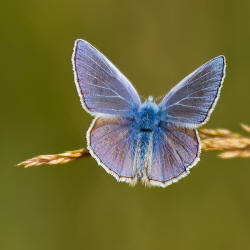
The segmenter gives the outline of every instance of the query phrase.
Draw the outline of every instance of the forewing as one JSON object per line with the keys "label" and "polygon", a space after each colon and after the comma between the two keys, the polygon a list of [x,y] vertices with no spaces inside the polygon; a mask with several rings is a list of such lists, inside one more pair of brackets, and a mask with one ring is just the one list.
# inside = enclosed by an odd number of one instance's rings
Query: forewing
{"label": "forewing", "polygon": [[92,155],[97,161],[106,171],[112,175],[119,181],[123,181],[133,183],[135,179],[135,172],[134,165],[136,142],[135,136],[132,127],[131,120],[123,118],[101,118],[99,117],[94,120],[92,125],[89,130],[88,135],[88,149]]}
{"label": "forewing", "polygon": [[129,116],[129,115],[133,109],[137,108],[140,103],[139,97],[136,91],[132,85],[124,75],[101,53],[95,48],[87,42],[83,40],[76,40],[72,57],[73,68],[75,75],[75,82],[83,107],[89,112],[93,114],[104,114]]}
{"label": "forewing", "polygon": [[200,144],[198,134],[195,129],[189,129],[166,125],[160,129],[154,134],[153,141],[152,158],[152,162],[151,169],[149,169],[148,177],[149,181],[152,185],[156,185],[164,187],[173,183],[177,181],[181,178],[185,176],[189,173],[189,169],[195,165],[199,160],[200,148]]}
{"label": "forewing", "polygon": [[164,115],[164,119],[182,127],[196,128],[202,125],[209,119],[210,115],[214,108],[216,103],[219,96],[225,74],[225,60],[224,56],[218,56],[203,65],[196,70],[185,78],[172,89],[166,96],[159,105],[163,111]]}

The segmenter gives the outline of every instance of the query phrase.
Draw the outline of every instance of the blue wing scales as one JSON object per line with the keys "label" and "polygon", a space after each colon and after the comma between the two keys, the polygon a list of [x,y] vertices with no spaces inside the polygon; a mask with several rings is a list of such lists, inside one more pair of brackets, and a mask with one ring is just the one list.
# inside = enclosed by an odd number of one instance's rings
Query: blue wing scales
{"label": "blue wing scales", "polygon": [[86,41],[82,40],[76,40],[72,57],[73,68],[75,75],[75,82],[83,107],[92,114],[105,115],[105,114],[123,116],[129,116],[132,109],[137,109],[140,104],[140,99],[136,91],[130,82],[104,55]]}
{"label": "blue wing scales", "polygon": [[209,119],[210,115],[213,110],[219,96],[225,74],[225,60],[224,56],[218,56],[203,65],[196,70],[185,78],[172,89],[165,97],[159,105],[163,111],[164,115],[164,120],[183,127],[196,128],[202,125]]}
{"label": "blue wing scales", "polygon": [[135,158],[136,152],[136,138],[135,131],[133,131],[132,124],[130,120],[125,118],[105,118],[99,117],[94,120],[92,125],[89,130],[87,138],[88,138],[88,148],[91,154],[106,171],[112,175],[119,181],[123,181],[135,184],[136,180]]}
{"label": "blue wing scales", "polygon": [[177,127],[166,123],[164,126],[155,133],[153,139],[152,160],[152,164],[148,171],[148,180],[151,185],[156,185],[164,187],[172,183],[177,181],[181,178],[185,176],[189,173],[189,169],[195,165],[198,162],[200,153],[200,144],[198,134],[196,129],[190,129]]}

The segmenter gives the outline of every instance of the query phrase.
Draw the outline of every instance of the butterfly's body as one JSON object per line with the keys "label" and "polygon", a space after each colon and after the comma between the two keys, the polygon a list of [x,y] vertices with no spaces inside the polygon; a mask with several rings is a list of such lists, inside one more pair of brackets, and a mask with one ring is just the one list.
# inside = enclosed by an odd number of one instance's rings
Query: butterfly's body
{"label": "butterfly's body", "polygon": [[96,117],[89,129],[87,135],[88,148],[91,154],[104,169],[118,180],[134,184],[139,180],[148,185],[166,186],[177,181],[188,174],[190,169],[198,162],[201,148],[198,133],[196,129],[207,121],[218,99],[225,73],[225,61],[223,55],[211,60],[186,77],[167,94],[160,103],[156,104],[151,96],[142,104],[136,91],[128,80],[111,62],[92,46],[84,40],[76,40],[72,59],[76,86],[84,109]]}
{"label": "butterfly's body", "polygon": [[150,98],[142,104],[138,111],[138,114],[135,115],[132,123],[134,123],[134,131],[136,131],[137,141],[136,145],[138,146],[136,150],[138,159],[137,167],[135,167],[136,171],[136,175],[139,180],[144,178],[145,179],[147,175],[146,174],[147,169],[151,164],[152,147],[153,141],[153,136],[159,127],[160,120],[159,113],[159,109],[157,105],[153,102],[152,98]]}
{"label": "butterfly's body", "polygon": [[135,152],[137,152],[138,164],[136,160],[136,165],[134,168],[135,173],[133,174],[140,180],[144,180],[145,183],[147,183],[149,169],[151,168],[152,162],[151,164],[152,158],[152,150],[157,142],[156,138],[160,139],[161,138],[160,134],[163,132],[162,127],[165,122],[162,119],[163,117],[161,108],[155,103],[152,97],[149,97],[140,107],[139,109],[134,111],[135,112],[132,119],[131,123],[132,129],[135,133],[136,147]]}

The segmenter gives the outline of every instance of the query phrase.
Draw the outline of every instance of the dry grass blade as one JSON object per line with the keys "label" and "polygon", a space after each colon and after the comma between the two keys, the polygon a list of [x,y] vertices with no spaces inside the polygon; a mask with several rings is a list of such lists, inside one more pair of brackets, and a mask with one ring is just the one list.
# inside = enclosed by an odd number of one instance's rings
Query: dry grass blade
{"label": "dry grass blade", "polygon": [[227,151],[220,154],[219,153],[219,157],[226,159],[233,158],[249,158],[250,156],[250,149],[246,150],[241,150]]}
{"label": "dry grass blade", "polygon": [[234,137],[237,138],[242,136],[236,133],[234,133],[227,129],[200,129],[199,132],[200,137],[202,138],[206,138],[221,137],[230,137],[230,138]]}
{"label": "dry grass blade", "polygon": [[222,150],[236,150],[241,149],[241,150],[250,148],[250,138],[240,138],[242,137],[237,138],[231,137],[227,138],[221,137],[223,138],[217,137],[213,138],[202,139],[202,149],[208,151],[214,150],[213,151],[217,150],[221,151]]}
{"label": "dry grass blade", "polygon": [[[221,153],[220,152],[219,157],[226,159],[227,158],[250,158],[250,138],[246,137],[226,129],[200,129],[199,132],[201,138],[202,148],[203,151],[225,151]],[[64,164],[77,159],[90,156],[89,152],[84,148],[76,150],[68,151],[63,153],[50,155],[42,155],[29,159],[18,164],[18,166],[30,167],[35,166],[39,166],[44,164],[51,165]],[[241,123],[241,127],[248,133],[250,133],[250,127]]]}
{"label": "dry grass blade", "polygon": [[[226,159],[227,158],[249,158],[250,156],[250,138],[248,137],[243,136],[239,134],[231,132],[230,130],[220,129],[214,129],[216,130],[208,129],[202,129],[199,131],[202,139],[202,150],[207,151],[226,151],[220,154],[219,153],[219,157]],[[247,132],[250,133],[250,127],[246,125],[242,124],[241,123],[241,127]]]}
{"label": "dry grass blade", "polygon": [[243,129],[248,133],[250,133],[250,127],[249,126],[244,124],[240,124]]}
{"label": "dry grass blade", "polygon": [[88,150],[83,148],[81,149],[71,151],[67,151],[63,153],[48,155],[40,155],[36,157],[29,159],[18,164],[18,166],[24,166],[25,168],[35,166],[39,166],[44,164],[51,165],[64,164],[77,159],[87,156],[89,156],[89,152],[87,151]]}

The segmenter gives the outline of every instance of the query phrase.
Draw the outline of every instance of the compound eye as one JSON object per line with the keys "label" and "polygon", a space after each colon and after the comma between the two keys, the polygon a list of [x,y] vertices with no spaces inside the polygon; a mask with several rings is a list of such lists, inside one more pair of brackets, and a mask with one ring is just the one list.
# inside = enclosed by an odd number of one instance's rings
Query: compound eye
{"label": "compound eye", "polygon": [[159,127],[162,127],[164,123],[161,121],[157,121],[157,125],[155,126]]}
{"label": "compound eye", "polygon": [[148,132],[149,133],[153,131],[152,129],[145,128],[141,128],[140,131],[143,132]]}

